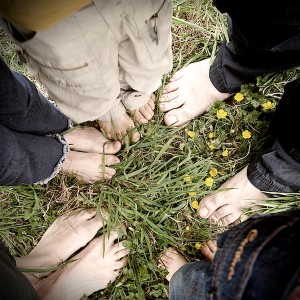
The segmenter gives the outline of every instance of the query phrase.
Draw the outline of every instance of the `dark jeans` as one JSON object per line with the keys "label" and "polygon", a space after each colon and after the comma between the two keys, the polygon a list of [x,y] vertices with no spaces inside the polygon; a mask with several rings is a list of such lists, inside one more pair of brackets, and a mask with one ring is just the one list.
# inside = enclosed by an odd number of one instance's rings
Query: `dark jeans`
{"label": "dark jeans", "polygon": [[9,253],[7,248],[0,242],[0,287],[1,285],[0,294],[0,300],[16,300],[20,299],[25,300],[38,300],[39,298],[35,290],[31,284],[23,274],[17,269],[15,261],[13,257]]}
{"label": "dark jeans", "polygon": [[56,175],[61,165],[68,150],[66,142],[57,134],[66,130],[70,127],[70,123],[69,119],[39,93],[34,85],[24,76],[15,72],[11,72],[2,59],[0,59],[0,164],[0,185],[10,186],[23,185],[23,184],[30,185],[36,183],[45,183]]}
{"label": "dark jeans", "polygon": [[219,299],[228,300],[251,299],[260,300],[299,299],[300,257],[299,245],[300,235],[300,209],[281,213],[253,217],[221,234],[217,241],[218,249],[213,262],[199,261],[189,263],[180,268],[172,277],[170,283],[170,300],[199,300],[203,299],[212,300]]}
{"label": "dark jeans", "polygon": [[[210,69],[210,78],[215,87],[221,92],[232,93],[238,92],[242,84],[253,82],[257,76],[273,72],[278,72],[300,66],[300,0],[273,1],[269,0],[257,0],[242,2],[223,0],[213,0],[220,12],[228,14],[228,28],[229,42],[224,41],[219,49],[215,60]],[[262,191],[271,192],[300,192],[300,143],[296,133],[299,127],[298,114],[300,107],[300,78],[286,85],[284,93],[272,124],[272,140],[273,144],[269,144],[248,166],[248,178],[252,184]]]}

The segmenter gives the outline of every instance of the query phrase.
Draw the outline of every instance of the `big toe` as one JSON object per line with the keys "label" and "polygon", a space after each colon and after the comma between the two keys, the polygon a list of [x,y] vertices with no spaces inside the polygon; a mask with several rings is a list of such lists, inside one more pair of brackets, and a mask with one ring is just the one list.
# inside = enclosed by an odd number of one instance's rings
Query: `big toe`
{"label": "big toe", "polygon": [[119,141],[112,141],[114,142],[107,140],[107,142],[103,144],[104,153],[109,154],[115,154],[120,151],[122,145],[121,144]]}
{"label": "big toe", "polygon": [[187,123],[195,117],[193,114],[187,111],[184,105],[183,106],[177,109],[174,109],[165,114],[164,119],[165,124],[168,125],[176,127],[178,127]]}

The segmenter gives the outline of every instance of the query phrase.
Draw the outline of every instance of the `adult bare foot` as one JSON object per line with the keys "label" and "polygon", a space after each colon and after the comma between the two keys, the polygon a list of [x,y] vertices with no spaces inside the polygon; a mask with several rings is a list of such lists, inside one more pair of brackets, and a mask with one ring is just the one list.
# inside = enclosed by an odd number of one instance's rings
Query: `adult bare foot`
{"label": "adult bare foot", "polygon": [[228,98],[232,94],[220,93],[214,86],[209,77],[210,59],[205,59],[205,60],[188,65],[188,66],[177,71],[171,79],[169,84],[164,87],[163,94],[160,100],[160,109],[165,112],[164,121],[166,125],[180,126],[188,122],[192,119],[204,113],[208,109],[210,105],[217,101],[222,101]]}
{"label": "adult bare foot", "polygon": [[98,121],[99,126],[102,128],[106,135],[109,139],[118,140],[123,144],[125,143],[136,142],[140,139],[140,135],[139,133],[135,128],[134,122],[133,121],[130,117],[130,116],[125,113],[123,116],[117,119],[109,121],[105,121],[99,120]]}
{"label": "adult bare foot", "polygon": [[199,210],[200,216],[213,222],[222,225],[229,225],[238,219],[242,214],[242,209],[249,208],[256,206],[262,199],[266,199],[267,195],[262,192],[250,183],[247,176],[247,166],[233,177],[218,188],[225,191],[220,191],[205,197],[200,201]]}
{"label": "adult bare foot", "polygon": [[138,109],[132,110],[128,110],[129,113],[133,120],[140,124],[140,125],[148,123],[149,120],[153,118],[154,114],[155,104],[155,95],[153,94],[151,94],[149,101],[142,107]]}
{"label": "adult bare foot", "polygon": [[96,153],[89,153],[73,151],[71,150],[67,155],[62,167],[61,171],[66,174],[70,175],[74,175],[77,179],[81,180],[87,183],[93,183],[99,181],[107,180],[112,178],[116,173],[115,169],[108,167],[120,162],[119,158],[113,155],[104,155]]}
{"label": "adult bare foot", "polygon": [[34,249],[26,256],[16,258],[18,268],[47,268],[57,266],[68,258],[78,250],[86,245],[94,237],[98,230],[103,227],[103,223],[107,217],[107,215],[104,211],[101,215],[97,215],[95,209],[77,209],[59,217],[52,223]]}
{"label": "adult bare foot", "polygon": [[101,236],[91,241],[83,250],[73,257],[72,257],[75,261],[68,264],[64,269],[54,272],[46,278],[38,282],[35,287],[41,299],[48,300],[56,299],[73,300],[81,299],[84,295],[88,296],[97,291],[106,288],[109,282],[114,282],[119,274],[121,269],[127,264],[127,257],[129,250],[124,247],[123,242],[115,243],[115,241],[118,237],[117,232],[111,232],[110,238]]}
{"label": "adult bare foot", "polygon": [[209,240],[200,250],[201,254],[207,259],[212,262],[214,258],[215,254],[217,250],[217,244],[215,240],[213,241]]}
{"label": "adult bare foot", "polygon": [[91,153],[95,153],[116,154],[121,148],[121,144],[117,141],[111,141],[105,138],[100,131],[93,127],[81,127],[73,130],[65,135],[64,137],[70,148],[72,150]]}
{"label": "adult bare foot", "polygon": [[188,262],[184,257],[173,248],[170,247],[164,254],[160,257],[159,266],[162,267],[166,268],[169,273],[168,274],[166,277],[167,280],[170,281],[175,272]]}

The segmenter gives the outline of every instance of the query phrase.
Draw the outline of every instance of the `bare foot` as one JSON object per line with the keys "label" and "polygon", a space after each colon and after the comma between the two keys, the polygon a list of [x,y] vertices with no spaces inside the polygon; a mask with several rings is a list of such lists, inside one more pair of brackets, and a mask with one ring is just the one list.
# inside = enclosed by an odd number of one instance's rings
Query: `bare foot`
{"label": "bare foot", "polygon": [[165,267],[169,273],[168,274],[166,277],[167,280],[170,281],[175,272],[188,262],[186,259],[173,248],[170,247],[161,257],[159,262],[159,266],[161,267]]}
{"label": "bare foot", "polygon": [[215,254],[217,250],[217,244],[215,240],[213,241],[209,240],[200,250],[201,254],[207,259],[212,262],[214,258]]}
{"label": "bare foot", "polygon": [[87,296],[101,289],[105,289],[109,282],[114,282],[119,274],[121,269],[127,264],[127,257],[129,250],[124,247],[122,242],[115,244],[115,241],[118,237],[117,232],[112,232],[109,238],[102,236],[94,239],[79,253],[76,256],[72,257],[75,261],[68,264],[64,269],[54,272],[46,278],[38,282],[35,287],[41,299],[46,300],[60,299],[67,300],[79,300],[85,295]]}
{"label": "bare foot", "polygon": [[153,118],[154,114],[155,104],[155,96],[153,93],[150,97],[149,101],[142,107],[138,109],[134,110],[128,110],[129,113],[133,120],[140,124],[140,125],[148,123],[149,120]]}
{"label": "bare foot", "polygon": [[113,168],[107,167],[116,164],[120,162],[119,158],[113,155],[104,155],[96,153],[89,153],[73,151],[69,151],[63,164],[61,171],[66,174],[70,175],[74,175],[77,179],[81,180],[87,183],[92,183],[96,182],[110,179],[114,176],[116,172]]}
{"label": "bare foot", "polygon": [[97,153],[114,154],[118,152],[121,148],[120,142],[116,141],[113,142],[105,138],[100,131],[93,127],[80,127],[82,128],[77,128],[66,134],[64,137],[69,146],[71,150],[93,153]]}
{"label": "bare foot", "polygon": [[160,100],[160,109],[164,112],[166,112],[164,119],[166,125],[180,126],[188,122],[192,119],[204,113],[208,109],[210,105],[217,101],[222,101],[228,98],[232,94],[220,93],[214,86],[209,77],[209,67],[210,69],[209,58],[202,61],[188,65],[188,66],[177,71],[171,79],[169,84],[164,87],[163,94]]}
{"label": "bare foot", "polygon": [[117,119],[110,121],[106,121],[98,120],[98,122],[99,126],[103,129],[106,135],[109,139],[118,140],[123,144],[126,143],[135,142],[139,141],[140,137],[140,135],[138,131],[134,128],[135,126],[133,120],[126,114],[123,115],[123,116]]}
{"label": "bare foot", "polygon": [[103,222],[107,216],[104,212],[101,216],[96,214],[96,209],[78,209],[59,217],[52,223],[36,246],[27,256],[21,257],[16,257],[17,268],[37,268],[41,269],[55,267],[66,260],[78,250],[86,245],[96,234],[99,229],[103,227]]}
{"label": "bare foot", "polygon": [[222,225],[228,225],[232,223],[238,219],[242,214],[242,210],[246,208],[254,207],[262,199],[266,199],[267,196],[251,184],[247,176],[247,166],[233,177],[222,185],[221,185],[220,189],[227,189],[229,190],[217,192],[211,195],[204,197],[200,202],[199,209],[199,213],[201,217],[208,219],[215,223]]}

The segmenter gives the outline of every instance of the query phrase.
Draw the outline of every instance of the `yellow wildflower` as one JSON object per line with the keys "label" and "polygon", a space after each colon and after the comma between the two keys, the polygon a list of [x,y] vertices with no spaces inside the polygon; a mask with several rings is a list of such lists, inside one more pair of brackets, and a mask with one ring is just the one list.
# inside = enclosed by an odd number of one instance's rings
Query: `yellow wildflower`
{"label": "yellow wildflower", "polygon": [[222,153],[223,158],[224,157],[227,157],[229,154],[229,152],[226,148]]}
{"label": "yellow wildflower", "polygon": [[217,111],[217,118],[220,119],[226,118],[227,114],[227,112],[225,110],[221,109]]}
{"label": "yellow wildflower", "polygon": [[199,242],[198,241],[195,245],[195,247],[198,251],[199,250],[202,248],[202,244]]}
{"label": "yellow wildflower", "polygon": [[242,132],[242,135],[244,139],[248,139],[251,138],[251,132],[247,130],[246,130]]}
{"label": "yellow wildflower", "polygon": [[211,187],[213,185],[214,179],[211,177],[207,177],[204,182],[207,187]]}
{"label": "yellow wildflower", "polygon": [[191,176],[185,176],[184,178],[184,182],[189,183],[192,181]]}
{"label": "yellow wildflower", "polygon": [[192,139],[196,136],[196,132],[192,131],[188,131],[187,133],[189,137],[193,138]]}
{"label": "yellow wildflower", "polygon": [[189,231],[190,230],[190,226],[186,226],[186,230]]}
{"label": "yellow wildflower", "polygon": [[270,110],[274,108],[275,107],[275,103],[270,101],[268,101],[264,103],[263,102],[262,107],[266,110]]}
{"label": "yellow wildflower", "polygon": [[190,197],[192,197],[196,196],[196,192],[191,192],[193,191],[189,192],[188,193]]}
{"label": "yellow wildflower", "polygon": [[194,200],[192,203],[192,208],[197,209],[198,209],[199,205],[197,200]]}
{"label": "yellow wildflower", "polygon": [[244,99],[244,95],[241,93],[236,93],[234,97],[234,101],[235,100],[238,102],[242,101]]}
{"label": "yellow wildflower", "polygon": [[212,132],[210,132],[208,136],[211,140],[214,136],[214,133]]}
{"label": "yellow wildflower", "polygon": [[209,172],[209,174],[212,176],[210,177],[214,177],[218,174],[218,170],[216,168],[212,168]]}
{"label": "yellow wildflower", "polygon": [[212,144],[209,144],[209,148],[210,150],[214,150],[215,148],[214,144],[210,143]]}

